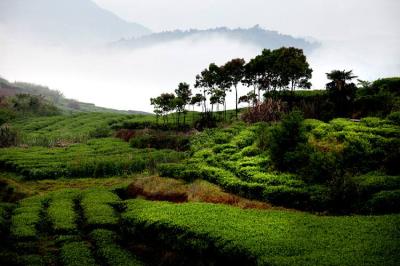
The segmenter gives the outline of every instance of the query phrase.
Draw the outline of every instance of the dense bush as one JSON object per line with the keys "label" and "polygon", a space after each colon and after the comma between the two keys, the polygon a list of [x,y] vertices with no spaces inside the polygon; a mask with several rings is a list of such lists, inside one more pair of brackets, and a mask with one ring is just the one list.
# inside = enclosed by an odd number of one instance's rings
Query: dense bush
{"label": "dense bush", "polygon": [[[127,210],[122,215],[124,231],[128,237],[133,236],[155,241],[163,245],[185,253],[193,252],[204,260],[210,259],[206,265],[224,264],[228,263],[246,265],[357,265],[361,264],[372,265],[381,264],[396,265],[398,256],[397,235],[393,230],[399,222],[399,217],[394,215],[366,217],[362,216],[343,216],[339,217],[327,216],[322,217],[301,212],[270,210],[244,210],[217,204],[192,203],[176,204],[138,200],[126,200]],[[376,256],[375,252],[381,255]]]}
{"label": "dense bush", "polygon": [[[8,109],[0,107],[0,126],[8,122],[14,118],[15,118],[15,113],[12,111]],[[1,103],[1,99],[0,101]]]}
{"label": "dense bush", "polygon": [[272,122],[277,121],[281,119],[285,113],[287,108],[285,104],[281,100],[277,100],[272,98],[267,98],[264,102],[253,107],[248,108],[241,116],[242,120],[250,123],[263,122]]}
{"label": "dense bush", "polygon": [[171,149],[179,151],[186,151],[189,147],[189,137],[184,135],[180,135],[175,132],[171,132],[165,133],[157,131],[152,131],[135,136],[130,139],[130,143],[131,147],[136,148],[142,149],[146,148],[165,149]]}
{"label": "dense bush", "polygon": [[387,121],[388,120],[394,124],[400,126],[400,111],[396,111],[398,112],[394,112],[390,113],[387,117]]}
{"label": "dense bush", "polygon": [[0,148],[8,147],[17,145],[18,144],[20,139],[20,135],[18,131],[9,125],[7,124],[5,124],[0,126]]}
{"label": "dense bush", "polygon": [[70,234],[77,233],[77,217],[74,206],[77,199],[79,195],[79,191],[75,190],[63,190],[63,191],[52,193],[47,211],[48,216],[50,221],[52,225],[52,229],[59,234]]}
{"label": "dense bush", "polygon": [[0,155],[0,165],[6,168],[24,175],[28,179],[51,179],[63,177],[98,177],[118,175],[124,175],[142,171],[153,168],[159,163],[177,162],[184,158],[184,154],[171,150],[161,150],[147,149],[144,151],[130,148],[128,144],[121,140],[110,138],[105,139],[94,139],[89,141],[85,144],[75,144],[65,148],[53,148],[51,149],[43,147],[15,148],[3,149]]}
{"label": "dense bush", "polygon": [[118,218],[111,204],[115,204],[119,203],[119,197],[115,194],[109,191],[105,190],[96,189],[84,192],[82,196],[81,204],[86,221],[89,226],[94,227],[109,227],[116,226],[118,222]]}
{"label": "dense bush", "polygon": [[36,239],[38,236],[37,231],[37,227],[42,220],[40,216],[41,211],[43,207],[44,199],[43,197],[33,197],[31,198],[25,199],[19,202],[19,206],[14,210],[13,215],[11,219],[11,225],[10,230],[11,236],[17,239],[22,240],[27,240]]}
{"label": "dense bush", "polygon": [[295,111],[290,113],[283,119],[281,123],[270,128],[269,144],[269,148],[271,156],[271,159],[279,170],[293,170],[297,168],[306,161],[304,161],[306,155],[303,151],[306,138],[304,130],[302,126],[303,118],[302,113]]}
{"label": "dense bush", "polygon": [[105,261],[109,265],[116,266],[118,265],[135,266],[144,265],[139,260],[130,253],[122,248],[116,243],[118,238],[116,234],[112,231],[103,229],[97,229],[90,232],[90,237],[94,240],[96,247],[96,251],[97,255]]}
{"label": "dense bush", "polygon": [[400,212],[400,190],[393,190],[391,191],[382,191],[375,194],[372,197],[365,205],[364,210],[365,211],[369,213],[396,213]]}
{"label": "dense bush", "polygon": [[90,249],[86,243],[82,241],[78,242],[70,242],[66,243],[62,246],[60,254],[62,261],[65,266],[77,266],[86,265],[90,266],[92,265],[96,265],[96,263],[91,253]]}

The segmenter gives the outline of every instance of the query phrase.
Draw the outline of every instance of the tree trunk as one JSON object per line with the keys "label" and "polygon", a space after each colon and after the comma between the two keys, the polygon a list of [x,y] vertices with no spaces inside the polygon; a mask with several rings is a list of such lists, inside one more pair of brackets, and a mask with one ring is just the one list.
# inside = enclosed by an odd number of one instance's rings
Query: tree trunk
{"label": "tree trunk", "polygon": [[236,104],[236,120],[238,117],[238,96],[237,85],[235,85],[235,89],[236,99],[235,106]]}

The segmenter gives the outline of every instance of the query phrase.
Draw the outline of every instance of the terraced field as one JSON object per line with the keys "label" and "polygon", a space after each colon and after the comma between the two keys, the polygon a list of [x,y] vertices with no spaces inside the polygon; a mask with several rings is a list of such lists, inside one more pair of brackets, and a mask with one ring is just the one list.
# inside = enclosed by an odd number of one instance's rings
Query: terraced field
{"label": "terraced field", "polygon": [[[350,156],[370,162],[366,165],[354,159],[355,167],[364,167],[362,174],[350,176],[357,198],[351,198],[352,203],[367,213],[383,213],[387,215],[372,215],[333,216],[325,215],[333,201],[329,183],[311,181],[299,173],[277,171],[268,148],[270,141],[262,133],[272,125],[238,123],[189,135],[180,134],[191,140],[183,153],[172,149],[153,149],[146,145],[163,143],[159,129],[143,130],[155,117],[117,115],[113,114],[81,114],[72,116],[41,118],[15,122],[14,126],[20,129],[26,141],[17,147],[0,149],[0,167],[10,172],[0,174],[0,190],[2,199],[11,203],[0,202],[0,265],[265,265],[397,265],[400,258],[400,217],[398,208],[400,184],[394,163],[400,128],[384,120],[372,118],[356,123],[343,119],[336,119],[328,123],[315,120],[306,120],[303,125],[307,130],[307,146],[326,151],[351,151]],[[142,129],[134,144],[113,137],[118,129]],[[175,200],[178,195],[180,204],[142,199]],[[380,169],[375,158],[385,158]],[[144,178],[138,179],[132,173],[139,173]],[[175,136],[173,131],[168,131],[167,137]],[[40,136],[50,141],[40,141]],[[254,203],[248,199],[261,200]],[[311,211],[307,213],[295,209]]]}
{"label": "terraced field", "polygon": [[104,138],[100,139],[93,139],[83,143],[73,144],[65,148],[57,147],[53,148],[39,147],[20,148],[22,147],[2,149],[0,155],[0,164],[4,168],[21,174],[27,179],[46,179],[78,177],[99,177],[108,176],[125,175],[137,172],[141,172],[153,165],[163,162],[177,162],[183,158],[185,154],[170,150],[138,149],[132,149],[129,144],[121,140],[114,138]]}
{"label": "terraced field", "polygon": [[[332,204],[330,196],[329,182],[323,181],[316,182],[312,180],[313,171],[305,173],[311,177],[293,173],[287,173],[276,171],[268,151],[262,150],[260,142],[264,141],[268,147],[268,136],[263,137],[262,131],[269,126],[262,124],[246,125],[241,123],[227,128],[207,130],[195,136],[191,142],[191,155],[184,163],[159,165],[160,176],[178,178],[187,180],[204,179],[217,184],[229,191],[245,197],[269,202],[277,205],[305,210],[322,211],[328,209]],[[337,168],[346,167],[351,171],[353,167],[366,173],[351,178],[355,188],[354,194],[360,197],[360,203],[364,212],[387,212],[383,206],[393,206],[392,202],[399,202],[400,177],[398,175],[398,166],[396,162],[400,153],[400,127],[385,120],[374,118],[367,118],[358,123],[344,119],[335,119],[328,123],[316,120],[305,120],[304,125],[307,132],[308,145],[313,149],[321,151],[321,157],[314,158],[316,167],[323,169],[315,175],[319,176],[337,170],[328,164],[332,158],[325,155],[329,151],[339,158],[348,158]],[[388,174],[380,170],[384,165],[393,170]],[[389,212],[395,212],[399,209],[394,206]],[[322,181],[324,176],[319,177]]]}
{"label": "terraced field", "polygon": [[[144,265],[164,262],[168,265],[187,264],[189,260],[194,265],[217,263],[238,262],[248,265],[362,265],[396,265],[399,259],[400,215],[337,217],[321,217],[300,212],[284,211],[245,210],[238,208],[220,205],[200,203],[192,203],[178,204],[140,200],[122,200],[114,191],[103,189],[75,190],[70,189],[50,193],[44,196],[36,196],[22,200],[15,206],[0,206],[1,243],[0,262],[5,265]],[[170,255],[175,254],[172,258],[158,253],[160,246],[167,247]]]}

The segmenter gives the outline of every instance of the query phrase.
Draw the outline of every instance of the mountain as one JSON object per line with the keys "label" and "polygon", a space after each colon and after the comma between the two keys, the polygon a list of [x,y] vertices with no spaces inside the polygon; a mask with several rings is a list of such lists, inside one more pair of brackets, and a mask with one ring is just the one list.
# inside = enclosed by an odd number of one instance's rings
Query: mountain
{"label": "mountain", "polygon": [[0,26],[6,29],[6,33],[18,38],[24,38],[28,37],[47,42],[51,44],[95,44],[112,42],[124,38],[139,37],[151,33],[149,29],[139,24],[127,22],[114,14],[100,7],[90,0],[0,0]]}
{"label": "mountain", "polygon": [[165,43],[193,38],[196,41],[206,40],[212,38],[224,38],[246,44],[254,45],[263,48],[275,49],[284,46],[292,46],[304,49],[306,51],[313,50],[320,45],[316,42],[308,41],[302,38],[297,38],[279,33],[275,31],[265,30],[257,25],[253,27],[245,29],[241,28],[231,29],[224,27],[216,28],[214,29],[200,30],[193,29],[185,31],[179,30],[171,31],[167,31],[129,39],[125,39],[112,43],[113,47],[138,49],[136,48],[144,48]]}
{"label": "mountain", "polygon": [[16,82],[12,83],[0,77],[0,97],[8,97],[13,96],[17,94],[28,94],[41,96],[45,99],[53,104],[60,109],[65,112],[106,112],[126,114],[150,114],[145,112],[129,110],[130,111],[111,109],[109,108],[99,107],[91,103],[86,103],[71,99],[65,98],[61,92],[56,90],[52,90],[47,87],[39,85],[23,82]]}

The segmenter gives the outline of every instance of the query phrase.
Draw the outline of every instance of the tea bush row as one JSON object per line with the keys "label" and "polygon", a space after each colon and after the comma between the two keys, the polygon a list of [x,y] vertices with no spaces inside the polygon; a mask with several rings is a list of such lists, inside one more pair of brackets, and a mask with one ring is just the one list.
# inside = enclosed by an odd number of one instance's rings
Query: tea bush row
{"label": "tea bush row", "polygon": [[107,265],[114,266],[119,266],[123,265],[130,266],[134,266],[145,265],[129,252],[117,244],[118,238],[115,232],[109,230],[103,229],[95,229],[90,234],[90,238],[94,241],[96,248],[96,252],[97,256],[101,258]]}
{"label": "tea bush row", "polygon": [[29,240],[36,239],[38,235],[37,228],[42,221],[41,213],[45,199],[45,198],[37,196],[36,197],[28,198],[21,201],[18,206],[14,211],[11,220],[10,233],[13,238],[20,240]]}
{"label": "tea bush row", "polygon": [[399,258],[397,243],[399,215],[373,216],[343,216],[339,217],[319,216],[299,212],[271,210],[267,211],[257,210],[247,210],[221,205],[198,203],[173,204],[164,202],[152,202],[141,200],[128,200],[126,212],[122,214],[123,222],[123,227],[127,234],[135,235],[139,232],[144,237],[151,237],[157,241],[174,249],[189,252],[197,252],[203,257],[211,257],[222,258],[226,262],[230,261],[250,265],[360,265],[396,265]]}
{"label": "tea bush row", "polygon": [[117,225],[119,220],[117,215],[112,206],[119,203],[120,201],[119,197],[115,194],[111,192],[106,190],[95,189],[87,191],[82,194],[81,204],[86,221],[87,224],[92,227],[112,227]]}
{"label": "tea bush row", "polygon": [[87,243],[82,241],[78,241],[80,242],[68,242],[64,244],[61,248],[60,255],[62,261],[65,266],[78,266],[85,265],[89,266],[94,265],[92,266],[97,265],[95,260],[91,253],[91,251]]}
{"label": "tea bush row", "polygon": [[87,144],[75,144],[65,148],[46,148],[42,147],[20,148],[14,148],[2,149],[0,156],[0,164],[5,168],[21,174],[28,179],[51,179],[63,177],[98,177],[118,175],[123,175],[137,172],[141,172],[154,166],[159,163],[172,162],[179,162],[185,154],[170,150],[154,150],[152,149],[140,150],[130,148],[129,144],[117,139],[106,138],[106,139],[89,140]]}
{"label": "tea bush row", "polygon": [[49,197],[49,206],[47,210],[47,214],[53,230],[55,234],[71,234],[78,233],[77,224],[78,217],[76,211],[75,206],[75,202],[78,198],[80,192],[76,190],[61,190],[63,191],[53,193]]}

